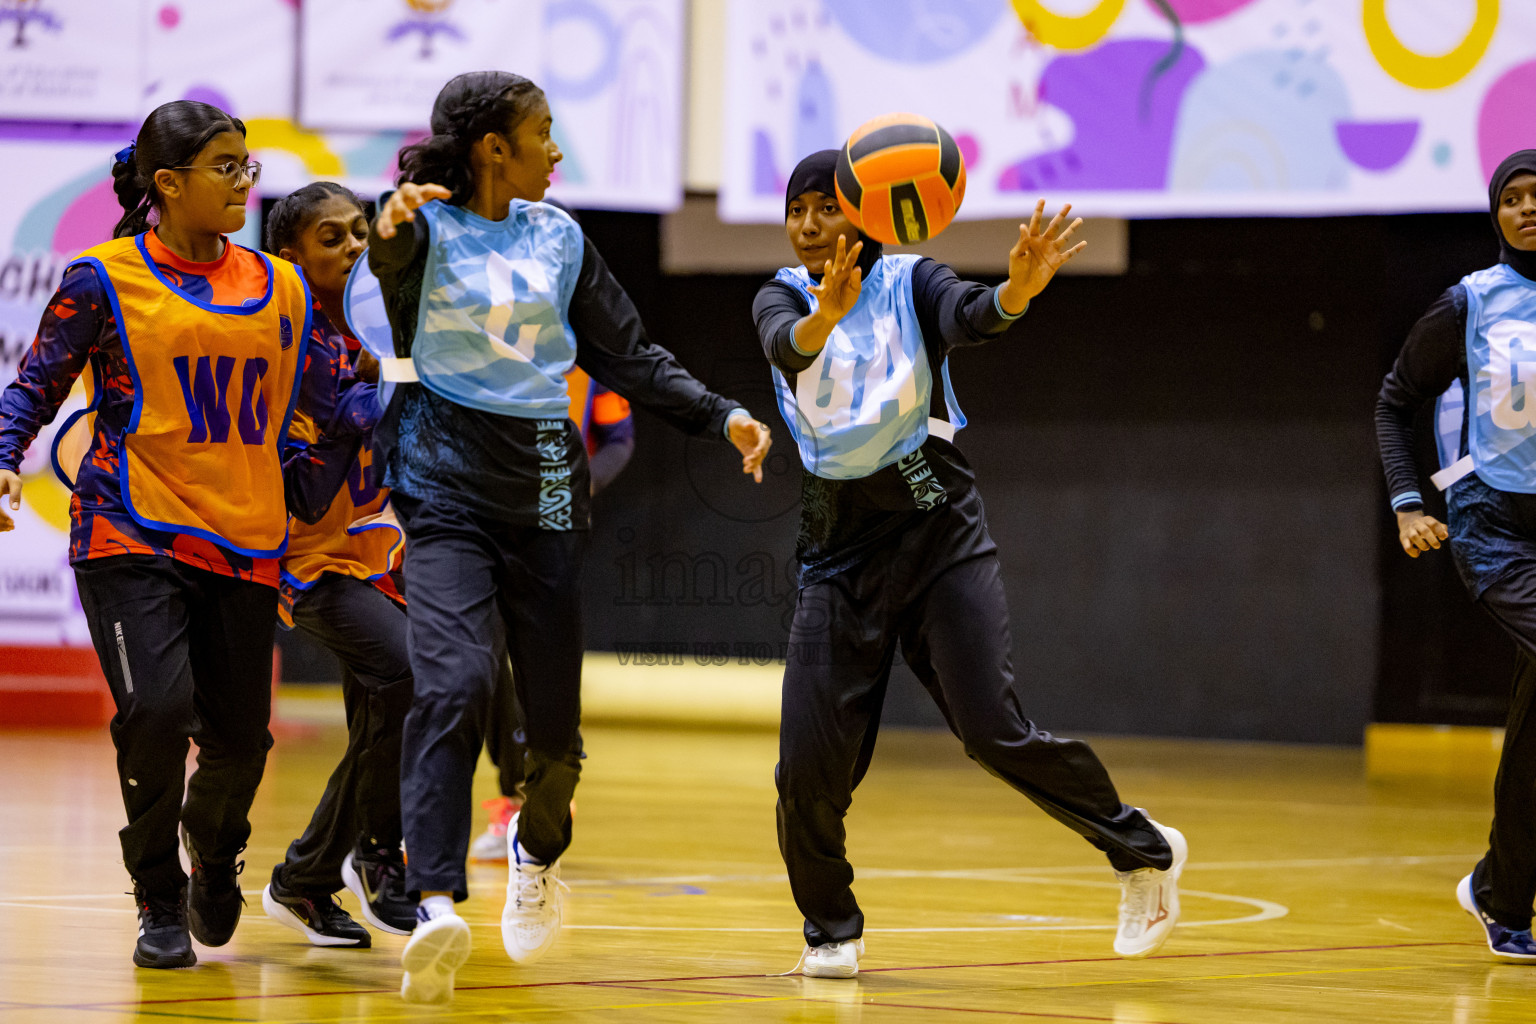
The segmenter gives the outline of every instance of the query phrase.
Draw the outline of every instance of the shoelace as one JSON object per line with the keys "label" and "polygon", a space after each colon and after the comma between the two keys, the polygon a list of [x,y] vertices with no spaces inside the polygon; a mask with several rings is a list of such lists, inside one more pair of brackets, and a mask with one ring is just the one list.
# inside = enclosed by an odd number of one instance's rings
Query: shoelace
{"label": "shoelace", "polygon": [[175,898],[143,896],[139,894],[134,894],[149,927],[156,927],[179,924],[181,915],[181,899],[179,893]]}
{"label": "shoelace", "polygon": [[822,946],[812,947],[808,945],[804,947],[796,964],[791,970],[773,975],[769,975],[769,977],[783,977],[793,975],[800,972],[807,957],[817,950],[824,949],[830,950],[831,944],[823,944]]}
{"label": "shoelace", "polygon": [[806,958],[812,951],[812,947],[805,946],[802,951],[794,967],[788,971],[767,976],[771,977],[783,977],[798,974],[801,970]]}
{"label": "shoelace", "polygon": [[315,910],[315,917],[325,926],[329,926],[345,916],[350,922],[350,915],[347,915],[334,896],[328,896],[317,898],[311,898],[310,902]]}
{"label": "shoelace", "polygon": [[552,878],[550,872],[546,870],[535,874],[518,873],[518,887],[516,901],[518,908],[532,908],[541,907],[547,898],[547,887],[551,882],[560,889],[569,892],[571,888],[557,876]]}
{"label": "shoelace", "polygon": [[403,897],[404,891],[404,864],[397,852],[386,849],[380,849],[377,862],[378,867],[379,883],[376,887],[377,891],[392,898]]}
{"label": "shoelace", "polygon": [[1156,889],[1154,872],[1144,870],[1128,873],[1128,884],[1124,885],[1120,908],[1120,915],[1140,921],[1148,916],[1148,908],[1151,895]]}

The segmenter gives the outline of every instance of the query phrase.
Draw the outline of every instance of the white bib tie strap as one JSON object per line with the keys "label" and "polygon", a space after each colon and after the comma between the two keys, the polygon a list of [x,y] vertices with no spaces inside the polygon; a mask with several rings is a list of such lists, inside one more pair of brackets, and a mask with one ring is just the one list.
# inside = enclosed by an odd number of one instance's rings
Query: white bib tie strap
{"label": "white bib tie strap", "polygon": [[380,366],[380,380],[387,382],[404,383],[418,383],[419,379],[412,357],[387,357],[378,359]]}
{"label": "white bib tie strap", "polygon": [[1473,456],[1469,454],[1437,472],[1431,476],[1431,480],[1438,490],[1444,491],[1473,472],[1475,468]]}

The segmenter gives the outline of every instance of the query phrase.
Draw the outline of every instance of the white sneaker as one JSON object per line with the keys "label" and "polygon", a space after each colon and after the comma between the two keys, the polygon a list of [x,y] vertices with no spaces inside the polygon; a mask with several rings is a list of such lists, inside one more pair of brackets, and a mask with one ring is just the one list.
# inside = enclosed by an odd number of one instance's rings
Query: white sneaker
{"label": "white sneaker", "polygon": [[561,928],[561,884],[558,860],[548,865],[537,864],[517,845],[517,818],[515,815],[507,830],[507,855],[510,868],[506,899],[502,917],[502,935],[506,952],[516,964],[530,964],[544,956],[555,942]]}
{"label": "white sneaker", "polygon": [[1160,870],[1149,867],[1126,872],[1115,872],[1122,887],[1117,934],[1114,943],[1115,953],[1128,958],[1141,958],[1153,954],[1164,944],[1181,914],[1177,884],[1188,856],[1187,840],[1178,830],[1149,820],[1171,846],[1174,860],[1168,870]]}
{"label": "white sneaker", "polygon": [[478,862],[505,862],[507,855],[507,842],[505,832],[499,832],[494,823],[472,841],[469,853],[471,859]]}
{"label": "white sneaker", "polygon": [[806,948],[801,959],[801,973],[808,977],[847,979],[857,975],[859,959],[864,954],[864,944],[861,938],[837,943],[831,943]]}
{"label": "white sneaker", "polygon": [[419,920],[402,954],[401,961],[404,970],[401,992],[402,998],[410,1003],[446,1003],[452,1000],[455,973],[470,958],[471,936],[469,924],[456,914],[449,913],[431,919]]}

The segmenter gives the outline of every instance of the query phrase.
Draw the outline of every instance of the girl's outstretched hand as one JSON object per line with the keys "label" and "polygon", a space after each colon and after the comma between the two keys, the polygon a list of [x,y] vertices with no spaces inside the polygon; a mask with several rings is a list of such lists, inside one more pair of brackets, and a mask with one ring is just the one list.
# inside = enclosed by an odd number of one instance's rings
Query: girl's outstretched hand
{"label": "girl's outstretched hand", "polygon": [[857,263],[862,250],[863,242],[858,240],[850,249],[846,244],[846,237],[839,236],[833,258],[824,262],[821,284],[812,284],[807,290],[817,298],[819,315],[836,325],[858,301],[862,286],[862,270]]}
{"label": "girl's outstretched hand", "polygon": [[1082,223],[1081,217],[1062,227],[1072,205],[1066,204],[1042,230],[1040,225],[1046,203],[1043,199],[1038,201],[1030,221],[1020,225],[1019,237],[1009,254],[1009,279],[1000,289],[999,299],[1004,311],[1011,315],[1022,312],[1030,300],[1044,289],[1059,268],[1087,246],[1086,240],[1064,249],[1071,236]]}
{"label": "girl's outstretched hand", "polygon": [[448,200],[453,193],[441,185],[429,184],[402,183],[379,210],[375,220],[375,230],[381,239],[393,239],[398,223],[415,220],[415,210],[432,199]]}
{"label": "girl's outstretched hand", "polygon": [[728,423],[728,433],[730,441],[743,454],[743,473],[751,474],[757,484],[763,481],[762,464],[771,445],[770,427],[750,416],[732,416]]}
{"label": "girl's outstretched hand", "polygon": [[15,528],[14,520],[6,513],[6,505],[12,510],[20,509],[23,484],[19,474],[8,470],[0,470],[0,532],[8,532]]}
{"label": "girl's outstretched hand", "polygon": [[1397,512],[1399,531],[1399,540],[1406,553],[1411,557],[1417,558],[1421,552],[1441,548],[1441,542],[1448,539],[1448,528],[1433,517],[1426,515],[1421,511]]}

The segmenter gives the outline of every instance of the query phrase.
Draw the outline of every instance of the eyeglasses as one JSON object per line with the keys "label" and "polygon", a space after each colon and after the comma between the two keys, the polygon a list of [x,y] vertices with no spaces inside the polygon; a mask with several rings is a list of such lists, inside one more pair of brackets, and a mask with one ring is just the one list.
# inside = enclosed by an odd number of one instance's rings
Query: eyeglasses
{"label": "eyeglasses", "polygon": [[258,161],[249,161],[244,164],[228,161],[219,164],[209,165],[187,165],[169,168],[177,170],[208,170],[216,173],[229,185],[237,187],[242,177],[248,177],[253,188],[258,184],[261,176],[262,164]]}

